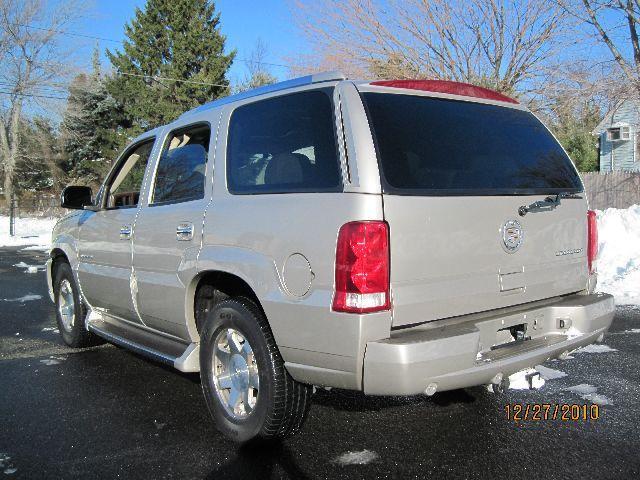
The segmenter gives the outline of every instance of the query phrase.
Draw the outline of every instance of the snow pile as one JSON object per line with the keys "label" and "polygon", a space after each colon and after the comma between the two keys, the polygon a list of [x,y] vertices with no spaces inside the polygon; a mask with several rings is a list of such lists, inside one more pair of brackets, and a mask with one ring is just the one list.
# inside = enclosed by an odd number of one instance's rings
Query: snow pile
{"label": "snow pile", "polygon": [[10,221],[8,216],[0,216],[0,247],[7,246],[18,246],[29,245],[31,250],[39,249],[44,250],[50,248],[51,234],[53,228],[57,221],[57,218],[16,218],[15,223],[15,230],[16,234],[13,238],[9,234]]}
{"label": "snow pile", "polygon": [[614,295],[618,304],[640,304],[640,205],[635,205],[627,209],[616,209],[612,208],[597,212],[599,244],[599,254],[597,262],[598,278],[598,291],[610,293]]}

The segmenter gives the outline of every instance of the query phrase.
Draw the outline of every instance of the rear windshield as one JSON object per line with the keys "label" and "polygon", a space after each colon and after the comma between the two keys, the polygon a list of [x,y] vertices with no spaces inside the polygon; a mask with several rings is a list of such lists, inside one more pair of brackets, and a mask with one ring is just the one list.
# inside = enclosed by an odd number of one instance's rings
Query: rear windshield
{"label": "rear windshield", "polygon": [[400,94],[362,93],[376,143],[385,191],[391,193],[422,195],[519,195],[543,193],[582,192],[581,182],[571,161],[554,138],[533,114],[522,110],[477,103]]}

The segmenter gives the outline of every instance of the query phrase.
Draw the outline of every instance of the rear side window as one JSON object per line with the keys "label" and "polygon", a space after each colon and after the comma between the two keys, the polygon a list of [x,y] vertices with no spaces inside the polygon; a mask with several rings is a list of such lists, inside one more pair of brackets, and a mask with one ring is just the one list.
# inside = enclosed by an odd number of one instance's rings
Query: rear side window
{"label": "rear side window", "polygon": [[169,135],[157,167],[152,203],[157,204],[176,203],[204,198],[205,173],[210,137],[210,125],[197,125],[174,131]]}
{"label": "rear side window", "polygon": [[515,109],[477,103],[398,94],[362,93],[376,142],[385,190],[391,193],[422,195],[496,195],[575,192],[582,191],[582,184],[571,161],[554,138],[532,113]]}
{"label": "rear side window", "polygon": [[236,194],[284,193],[301,192],[321,192],[341,190],[341,183],[334,126],[333,107],[330,95],[331,90],[312,90],[268,99],[238,107],[233,113],[230,121],[227,152],[227,181],[229,192]]}

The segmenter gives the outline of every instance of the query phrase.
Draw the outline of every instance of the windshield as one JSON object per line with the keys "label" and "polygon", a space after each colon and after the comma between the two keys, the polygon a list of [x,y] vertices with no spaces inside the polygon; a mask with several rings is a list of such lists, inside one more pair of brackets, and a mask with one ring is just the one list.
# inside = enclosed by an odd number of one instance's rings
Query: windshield
{"label": "windshield", "polygon": [[410,95],[381,93],[362,93],[376,144],[385,192],[419,195],[507,195],[544,194],[582,191],[582,184],[572,163],[556,140],[533,114],[521,110],[485,104]]}

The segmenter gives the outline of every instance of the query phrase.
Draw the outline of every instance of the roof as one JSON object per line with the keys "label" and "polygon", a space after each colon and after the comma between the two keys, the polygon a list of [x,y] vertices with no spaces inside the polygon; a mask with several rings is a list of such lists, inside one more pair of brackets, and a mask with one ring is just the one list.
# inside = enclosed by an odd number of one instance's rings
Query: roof
{"label": "roof", "polygon": [[[441,80],[379,80],[364,83],[371,85],[414,90],[420,90],[454,95],[471,97],[508,103],[519,104],[518,101],[493,90],[465,83]],[[256,88],[237,94],[224,97],[197,107],[182,114],[179,119],[241,100],[292,88],[324,82],[346,80],[348,76],[338,71],[330,71],[296,78]]]}
{"label": "roof", "polygon": [[190,115],[215,108],[237,101],[253,97],[264,94],[301,86],[330,81],[338,81],[347,79],[346,75],[337,71],[330,71],[296,78],[264,86],[218,99],[195,108],[182,114],[179,118],[183,118]]}

